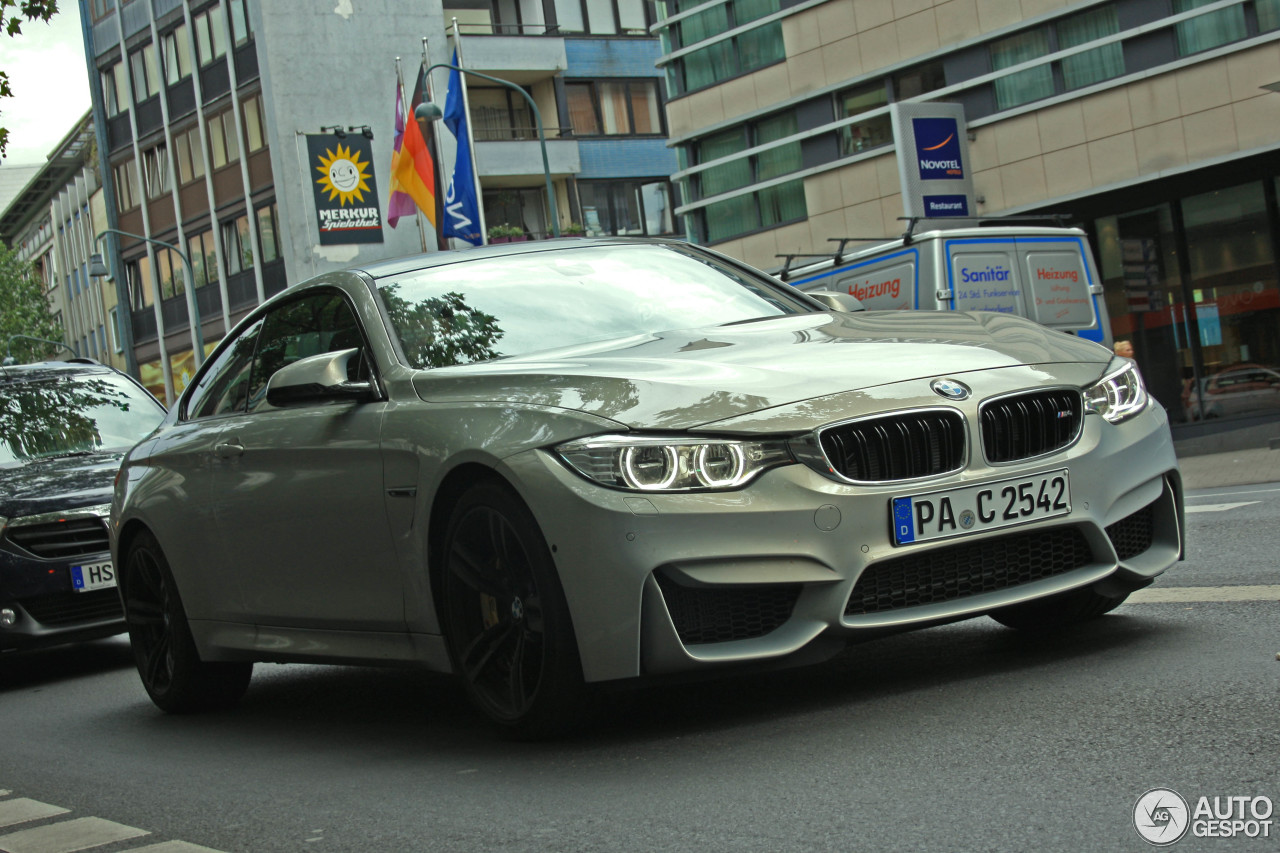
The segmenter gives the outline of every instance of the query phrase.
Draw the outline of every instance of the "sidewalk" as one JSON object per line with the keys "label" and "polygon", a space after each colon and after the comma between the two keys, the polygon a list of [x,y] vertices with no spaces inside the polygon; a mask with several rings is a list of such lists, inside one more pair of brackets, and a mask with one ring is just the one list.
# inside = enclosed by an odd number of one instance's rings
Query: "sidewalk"
{"label": "sidewalk", "polygon": [[1198,455],[1184,455],[1179,448],[1179,461],[1186,490],[1232,486],[1280,481],[1280,448],[1255,447]]}

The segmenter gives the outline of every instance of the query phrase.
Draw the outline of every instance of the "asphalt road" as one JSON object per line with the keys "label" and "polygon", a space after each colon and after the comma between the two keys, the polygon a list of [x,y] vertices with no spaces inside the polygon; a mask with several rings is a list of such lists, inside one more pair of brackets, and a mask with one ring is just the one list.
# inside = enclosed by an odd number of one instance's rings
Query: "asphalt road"
{"label": "asphalt road", "polygon": [[[448,679],[405,671],[260,665],[243,705],[223,716],[167,717],[151,706],[138,682],[123,639],[0,660],[0,791],[0,820],[56,806],[69,811],[0,827],[0,851],[55,853],[49,830],[79,819],[85,833],[120,826],[149,834],[95,848],[106,853],[176,840],[222,851],[405,851],[1146,850],[1130,816],[1140,795],[1161,785],[1178,791],[1194,809],[1198,797],[1263,796],[1280,803],[1280,483],[1192,492],[1188,560],[1105,619],[1052,638],[1031,639],[983,619],[861,644],[834,661],[806,670],[628,692],[611,696],[599,725],[561,743],[529,745],[496,740]],[[1269,839],[1185,837],[1176,848],[1207,851],[1280,849],[1278,813]],[[197,850],[174,842],[156,851]]]}

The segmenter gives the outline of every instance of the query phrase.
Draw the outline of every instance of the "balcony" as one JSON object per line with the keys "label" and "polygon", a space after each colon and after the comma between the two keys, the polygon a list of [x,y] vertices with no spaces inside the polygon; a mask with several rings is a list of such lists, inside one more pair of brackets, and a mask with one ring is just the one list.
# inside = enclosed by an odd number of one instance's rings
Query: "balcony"
{"label": "balcony", "polygon": [[[528,129],[527,137],[520,139],[484,140],[476,133],[476,164],[480,178],[504,178],[503,184],[511,186],[540,186],[545,179],[541,152],[535,131]],[[546,147],[552,177],[575,175],[581,171],[581,159],[577,140],[549,138]]]}
{"label": "balcony", "polygon": [[[501,78],[523,86],[528,86],[554,77],[567,69],[568,63],[564,39],[555,36],[495,35],[467,38],[465,42],[465,68]],[[469,85],[482,85],[479,81],[471,80]],[[464,27],[464,36],[469,31]]]}

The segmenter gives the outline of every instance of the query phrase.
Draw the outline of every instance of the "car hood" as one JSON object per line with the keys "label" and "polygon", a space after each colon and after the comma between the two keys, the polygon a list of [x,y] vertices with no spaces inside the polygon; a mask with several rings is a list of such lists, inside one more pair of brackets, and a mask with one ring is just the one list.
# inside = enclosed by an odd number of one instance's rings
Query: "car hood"
{"label": "car hood", "polygon": [[791,315],[737,324],[632,337],[474,364],[419,372],[413,382],[419,397],[430,402],[502,402],[572,409],[615,420],[632,428],[682,430],[749,413],[828,395],[915,379],[1034,364],[1082,362],[1107,365],[1112,353],[1097,344],[1045,328],[1018,317],[987,312],[888,312]]}
{"label": "car hood", "polygon": [[0,517],[12,519],[111,503],[114,478],[124,455],[120,450],[86,455],[35,460],[16,467],[0,468]]}

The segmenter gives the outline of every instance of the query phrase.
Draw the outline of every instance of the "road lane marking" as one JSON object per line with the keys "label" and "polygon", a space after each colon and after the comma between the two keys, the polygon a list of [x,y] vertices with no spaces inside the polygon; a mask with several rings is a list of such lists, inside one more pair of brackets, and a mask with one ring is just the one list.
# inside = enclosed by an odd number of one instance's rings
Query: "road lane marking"
{"label": "road lane marking", "polygon": [[29,821],[47,818],[68,813],[68,809],[43,803],[27,798],[16,798],[18,799],[0,801],[0,827],[5,827]]}
{"label": "road lane marking", "polygon": [[146,831],[96,817],[83,817],[0,836],[0,851],[7,853],[69,853],[150,834]]}
{"label": "road lane marking", "polygon": [[131,848],[124,853],[221,853],[221,851],[183,841],[168,841],[137,848]]}
{"label": "road lane marking", "polygon": [[1150,587],[1131,594],[1127,603],[1193,603],[1255,601],[1280,601],[1280,585],[1241,585],[1239,586],[1197,587]]}
{"label": "road lane marking", "polygon": [[1246,494],[1268,494],[1276,492],[1280,492],[1280,489],[1274,488],[1269,488],[1265,489],[1259,489],[1239,490],[1231,492],[1207,493],[1187,493],[1187,499],[1197,499],[1213,497],[1236,497]]}
{"label": "road lane marking", "polygon": [[1228,503],[1210,504],[1186,507],[1186,513],[1192,513],[1221,512],[1237,508],[1260,503],[1260,501],[1243,501],[1245,502]]}

